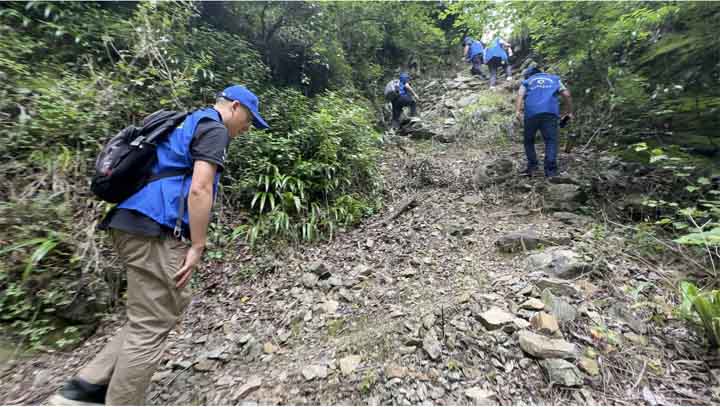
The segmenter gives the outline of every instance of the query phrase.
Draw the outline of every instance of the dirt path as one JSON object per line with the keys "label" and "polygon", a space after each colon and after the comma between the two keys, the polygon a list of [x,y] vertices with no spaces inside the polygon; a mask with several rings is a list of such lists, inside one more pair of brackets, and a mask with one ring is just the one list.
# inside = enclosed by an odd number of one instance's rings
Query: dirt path
{"label": "dirt path", "polygon": [[[623,255],[624,242],[618,237],[593,234],[592,217],[550,214],[548,191],[555,187],[541,179],[528,181],[512,175],[524,161],[519,144],[488,137],[446,144],[393,138],[382,162],[388,206],[357,228],[340,234],[332,242],[285,249],[258,259],[237,253],[236,260],[205,269],[197,293],[179,330],[171,334],[167,351],[147,397],[150,404],[401,404],[716,404],[715,379],[703,357],[700,341],[671,316],[672,292],[660,282],[670,274]],[[4,370],[0,395],[4,403],[39,403],[60,386],[63,380],[97,352],[122,321],[109,321],[83,346],[74,352],[42,355]],[[559,332],[540,338],[540,347],[559,341],[572,347],[572,355],[530,356],[519,337],[539,330],[528,325],[539,307],[560,318]],[[582,268],[563,280],[527,258],[530,254],[547,253],[548,247],[561,247],[578,254]],[[474,89],[486,90],[463,79],[423,83],[452,108]],[[462,117],[427,105],[424,119],[442,129],[462,126]],[[478,170],[480,165],[511,162],[516,168],[501,174]],[[511,93],[501,89],[495,95],[503,100],[500,110],[511,108]],[[563,156],[570,169],[583,164],[585,157]],[[414,203],[392,220],[387,218],[411,199]]]}

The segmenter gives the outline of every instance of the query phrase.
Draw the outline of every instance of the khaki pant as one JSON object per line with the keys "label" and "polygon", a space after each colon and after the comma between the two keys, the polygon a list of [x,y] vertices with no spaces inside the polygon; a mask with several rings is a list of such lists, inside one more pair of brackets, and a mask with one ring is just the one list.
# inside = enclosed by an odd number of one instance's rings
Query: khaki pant
{"label": "khaki pant", "polygon": [[79,377],[93,384],[109,384],[106,405],[145,405],[145,393],[163,353],[167,336],[179,320],[191,297],[189,283],[181,290],[176,288],[173,276],[181,266],[187,251],[187,244],[168,237],[156,238],[138,236],[112,229],[112,239],[115,247],[126,266],[128,286],[127,291],[127,322],[92,361],[78,373]]}

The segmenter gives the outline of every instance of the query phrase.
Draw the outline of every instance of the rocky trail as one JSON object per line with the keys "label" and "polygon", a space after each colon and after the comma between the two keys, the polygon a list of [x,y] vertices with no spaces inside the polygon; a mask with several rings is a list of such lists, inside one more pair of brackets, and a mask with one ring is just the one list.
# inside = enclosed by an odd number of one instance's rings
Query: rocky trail
{"label": "rocky trail", "polygon": [[[568,175],[552,180],[519,178],[516,174],[524,163],[519,133],[511,124],[514,81],[501,82],[495,91],[463,71],[454,77],[429,80],[414,85],[426,102],[419,107],[422,117],[410,121],[397,133],[387,133],[383,168],[387,208],[353,229],[339,233],[333,241],[271,250],[259,257],[244,248],[224,261],[204,266],[195,296],[180,327],[171,334],[163,362],[153,377],[147,403],[156,405],[233,404],[453,404],[457,405],[522,404],[718,404],[720,369],[707,355],[701,340],[673,315],[678,272],[671,263],[661,267],[638,256],[592,204],[607,187],[648,182],[617,160],[582,147],[560,155],[561,167]],[[62,382],[97,352],[123,321],[119,311],[77,350],[38,355],[6,366],[0,372],[1,404],[41,404]]]}

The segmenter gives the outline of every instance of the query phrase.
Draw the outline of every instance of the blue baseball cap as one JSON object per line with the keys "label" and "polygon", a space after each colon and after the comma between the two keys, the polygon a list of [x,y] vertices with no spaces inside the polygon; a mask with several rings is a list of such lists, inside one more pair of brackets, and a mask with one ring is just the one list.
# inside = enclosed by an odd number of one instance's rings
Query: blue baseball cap
{"label": "blue baseball cap", "polygon": [[219,96],[232,101],[237,101],[247,108],[251,113],[253,117],[253,121],[252,122],[254,127],[260,129],[267,129],[270,127],[261,116],[258,109],[258,100],[257,96],[245,87],[238,85],[233,85],[222,91]]}
{"label": "blue baseball cap", "polygon": [[525,79],[529,79],[532,76],[538,73],[539,73],[543,72],[536,66],[529,66],[523,73],[523,75]]}

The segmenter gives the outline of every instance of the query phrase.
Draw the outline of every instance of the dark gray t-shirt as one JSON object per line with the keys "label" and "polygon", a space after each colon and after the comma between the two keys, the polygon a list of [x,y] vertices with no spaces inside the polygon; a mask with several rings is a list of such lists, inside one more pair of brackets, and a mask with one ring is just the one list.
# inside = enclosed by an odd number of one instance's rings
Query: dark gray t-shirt
{"label": "dark gray t-shirt", "polygon": [[[193,161],[198,160],[216,164],[220,173],[223,169],[226,153],[230,140],[227,129],[223,124],[214,120],[205,118],[200,120],[195,131],[190,148],[190,153]],[[136,211],[128,209],[116,209],[109,214],[109,218],[102,222],[108,227],[137,235],[155,237],[171,233],[170,229],[157,223],[152,219]],[[189,231],[184,228],[183,235],[189,239]]]}

